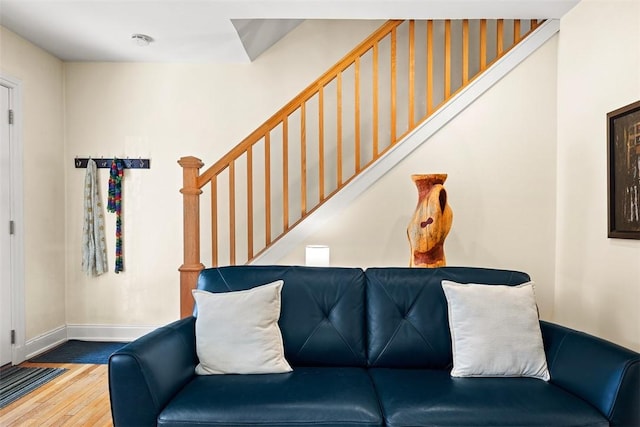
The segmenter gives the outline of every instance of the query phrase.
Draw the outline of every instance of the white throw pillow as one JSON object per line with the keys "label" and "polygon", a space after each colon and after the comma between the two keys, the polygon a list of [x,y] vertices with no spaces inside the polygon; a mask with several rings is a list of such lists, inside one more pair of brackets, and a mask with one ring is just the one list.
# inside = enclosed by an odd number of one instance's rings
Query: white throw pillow
{"label": "white throw pillow", "polygon": [[218,293],[212,293],[201,290],[192,290],[197,307],[197,316],[195,324],[196,350],[200,362],[195,369],[198,375],[220,374],[258,374],[290,372],[292,369],[284,357],[283,339],[278,324],[281,307],[281,290],[284,282],[280,280],[272,283],[241,291]]}
{"label": "white throw pillow", "polygon": [[533,377],[548,381],[550,377],[548,371],[540,328],[536,301],[532,282],[516,286],[471,284],[462,284],[443,280],[442,285],[448,304],[449,323],[452,341],[453,365],[451,377]]}

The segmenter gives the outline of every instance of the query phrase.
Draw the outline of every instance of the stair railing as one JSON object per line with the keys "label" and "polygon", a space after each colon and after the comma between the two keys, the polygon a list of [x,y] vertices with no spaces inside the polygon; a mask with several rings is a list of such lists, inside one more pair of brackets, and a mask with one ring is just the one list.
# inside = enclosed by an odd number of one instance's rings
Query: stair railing
{"label": "stair railing", "polygon": [[200,197],[206,184],[210,185],[210,204],[211,266],[233,265],[250,261],[273,244],[383,155],[474,79],[539,26],[538,20],[468,20],[388,21],[210,167],[201,174],[202,161],[194,157],[182,157],[178,163],[183,167],[184,239],[184,262],[181,268],[181,316],[189,316],[192,310],[191,292],[204,265],[201,261]]}

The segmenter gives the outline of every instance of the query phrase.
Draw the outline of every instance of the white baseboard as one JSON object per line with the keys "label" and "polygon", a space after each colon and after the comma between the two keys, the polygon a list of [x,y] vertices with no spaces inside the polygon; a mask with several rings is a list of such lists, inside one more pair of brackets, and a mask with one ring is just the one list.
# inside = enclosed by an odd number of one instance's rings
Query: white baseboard
{"label": "white baseboard", "polygon": [[133,326],[111,325],[68,325],[62,326],[29,340],[25,344],[24,349],[20,349],[20,361],[27,360],[69,340],[100,341],[114,341],[127,342],[132,341],[156,329],[159,326]]}
{"label": "white baseboard", "polygon": [[90,341],[123,341],[125,342],[132,341],[152,331],[160,326],[134,326],[112,325],[77,325],[67,324],[67,337],[70,341],[72,339]]}
{"label": "white baseboard", "polygon": [[29,340],[25,342],[24,350],[21,355],[20,361],[29,359],[67,341],[67,326],[61,326],[57,328]]}

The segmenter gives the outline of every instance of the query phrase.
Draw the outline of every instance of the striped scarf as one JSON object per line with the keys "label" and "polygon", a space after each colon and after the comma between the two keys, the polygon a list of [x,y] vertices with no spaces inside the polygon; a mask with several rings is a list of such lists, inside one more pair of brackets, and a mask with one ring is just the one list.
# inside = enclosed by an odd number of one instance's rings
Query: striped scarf
{"label": "striped scarf", "polygon": [[108,198],[107,211],[116,213],[116,240],[115,263],[115,273],[123,272],[122,229],[121,204],[122,190],[122,185],[124,165],[122,160],[114,158],[111,165],[109,182],[108,187]]}

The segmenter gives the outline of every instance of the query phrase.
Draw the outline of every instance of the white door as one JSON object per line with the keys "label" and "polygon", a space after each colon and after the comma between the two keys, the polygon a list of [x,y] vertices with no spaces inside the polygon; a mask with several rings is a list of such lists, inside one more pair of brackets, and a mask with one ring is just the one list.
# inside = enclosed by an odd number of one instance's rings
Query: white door
{"label": "white door", "polygon": [[11,341],[12,319],[11,266],[11,241],[10,231],[11,209],[10,197],[11,185],[10,160],[10,127],[9,120],[10,98],[10,89],[0,84],[0,215],[0,367],[12,362],[12,346]]}

